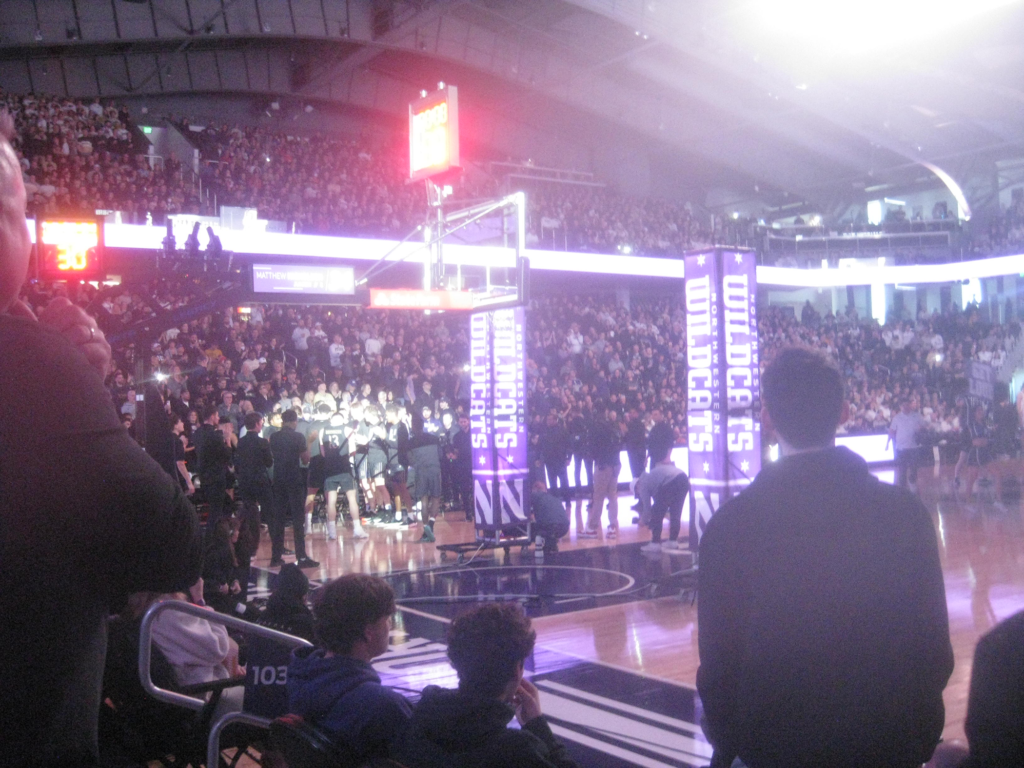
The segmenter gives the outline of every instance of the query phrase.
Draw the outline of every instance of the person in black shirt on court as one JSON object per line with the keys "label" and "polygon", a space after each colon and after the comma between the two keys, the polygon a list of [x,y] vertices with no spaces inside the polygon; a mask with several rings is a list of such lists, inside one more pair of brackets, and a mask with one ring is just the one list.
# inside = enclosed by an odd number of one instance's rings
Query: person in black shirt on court
{"label": "person in black shirt on court", "polygon": [[274,519],[271,531],[272,547],[271,567],[283,565],[284,531],[286,519],[291,519],[297,564],[300,568],[316,568],[320,564],[307,556],[303,529],[304,517],[303,506],[306,482],[303,477],[301,463],[310,459],[306,438],[296,430],[298,418],[295,410],[289,409],[282,414],[282,429],[271,436],[270,443],[274,464]]}
{"label": "person in black shirt on court", "polygon": [[352,471],[349,442],[353,430],[348,423],[347,406],[344,406],[342,411],[333,415],[328,425],[320,431],[321,451],[325,459],[325,478],[324,489],[328,520],[328,539],[333,540],[337,539],[337,503],[339,491],[345,495],[353,525],[353,539],[368,539],[360,520],[355,479]]}
{"label": "person in black shirt on court", "polygon": [[259,505],[262,520],[269,525],[273,518],[273,494],[270,470],[273,466],[273,455],[268,440],[260,436],[263,428],[263,415],[256,412],[246,414],[244,425],[247,433],[239,439],[235,454],[236,479],[240,500],[244,502],[253,502]]}
{"label": "person in black shirt on court", "polygon": [[399,404],[390,403],[386,406],[387,454],[386,481],[395,504],[395,520],[403,525],[411,524],[412,499],[407,484],[409,430],[405,423],[405,407]]}
{"label": "person in black shirt on court", "polygon": [[206,530],[211,530],[218,519],[224,515],[228,468],[231,457],[230,450],[219,427],[220,419],[217,405],[208,405],[203,412],[203,425],[193,434],[193,441],[196,446],[198,473],[202,491],[210,510]]}
{"label": "person in black shirt on court", "polygon": [[470,418],[462,413],[459,417],[459,430],[455,435],[452,441],[452,449],[454,453],[453,466],[453,475],[462,509],[467,521],[473,522],[475,518],[474,488],[473,486],[472,441],[470,433]]}
{"label": "person in black shirt on court", "polygon": [[546,418],[545,428],[541,435],[540,442],[540,447],[547,475],[547,486],[553,493],[557,487],[557,492],[565,504],[571,501],[571,494],[568,487],[568,465],[572,450],[572,438],[568,430],[563,426],[555,413],[549,413]]}
{"label": "person in black shirt on court", "polygon": [[425,431],[422,421],[414,418],[412,436],[409,443],[409,458],[413,481],[412,493],[421,503],[421,519],[423,523],[423,534],[418,541],[428,543],[435,541],[433,526],[439,510],[439,504],[442,491],[442,483],[439,440],[436,434]]}

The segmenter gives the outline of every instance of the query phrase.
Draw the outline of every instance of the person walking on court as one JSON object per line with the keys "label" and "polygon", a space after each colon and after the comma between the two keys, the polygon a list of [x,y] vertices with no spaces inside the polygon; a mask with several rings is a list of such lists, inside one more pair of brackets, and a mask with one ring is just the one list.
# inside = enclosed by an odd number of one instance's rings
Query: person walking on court
{"label": "person walking on court", "polygon": [[893,418],[890,425],[887,447],[890,442],[894,443],[896,465],[897,485],[908,488],[913,492],[917,493],[917,478],[920,461],[920,434],[927,429],[927,423],[916,409],[916,402],[907,397],[901,404],[901,410]]}
{"label": "person walking on court", "polygon": [[882,483],[869,472],[866,462],[847,448],[835,446],[835,432],[846,411],[841,373],[826,358],[807,348],[785,348],[776,355],[761,377],[763,431],[777,434],[782,458],[764,467],[744,492],[726,502],[711,518],[700,541],[698,622],[700,665],[696,682],[704,710],[704,731],[714,748],[713,768],[730,766],[737,757],[749,768],[864,768],[918,768],[927,761],[941,738],[945,722],[942,693],[954,667],[944,585],[934,525],[923,503],[906,489]]}

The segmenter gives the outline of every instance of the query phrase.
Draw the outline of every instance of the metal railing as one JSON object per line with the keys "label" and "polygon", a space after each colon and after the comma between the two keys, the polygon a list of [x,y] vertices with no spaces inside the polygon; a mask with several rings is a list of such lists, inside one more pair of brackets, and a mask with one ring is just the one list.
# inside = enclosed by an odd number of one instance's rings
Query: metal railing
{"label": "metal railing", "polygon": [[[176,611],[227,627],[247,636],[259,637],[279,643],[293,649],[302,647],[311,648],[312,644],[301,638],[226,615],[181,600],[167,600],[155,604],[148,609],[142,621],[140,633],[139,677],[145,691],[159,701],[200,711],[208,704],[205,699],[162,688],[154,683],[151,676],[152,654],[152,628],[157,617],[166,610]],[[269,730],[270,719],[244,712],[227,712],[211,725],[207,743],[207,766],[215,766],[219,764],[220,738],[223,729],[230,723],[241,722]]]}

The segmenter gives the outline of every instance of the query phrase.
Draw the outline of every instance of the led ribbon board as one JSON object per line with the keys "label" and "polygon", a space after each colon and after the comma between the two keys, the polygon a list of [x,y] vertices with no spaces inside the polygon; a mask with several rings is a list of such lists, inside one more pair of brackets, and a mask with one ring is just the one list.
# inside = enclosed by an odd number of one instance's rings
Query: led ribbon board
{"label": "led ribbon board", "polygon": [[49,281],[72,280],[100,280],[106,277],[102,262],[103,238],[104,227],[101,221],[96,219],[87,219],[66,221],[39,219],[37,223],[37,261],[40,280]]}
{"label": "led ribbon board", "polygon": [[475,517],[476,529],[495,533],[526,524],[529,506],[527,443],[525,325],[525,308],[520,306],[474,313],[470,317],[470,411]]}
{"label": "led ribbon board", "polygon": [[459,149],[458,108],[457,88],[449,85],[437,92],[411,103],[409,107],[410,165],[410,181],[423,180],[460,166]]}
{"label": "led ribbon board", "polygon": [[693,550],[711,517],[724,501],[747,486],[761,468],[760,433],[759,357],[756,327],[756,266],[754,253],[715,250],[686,256],[685,300],[687,339],[687,396],[688,462],[691,485],[690,504],[690,545]]}

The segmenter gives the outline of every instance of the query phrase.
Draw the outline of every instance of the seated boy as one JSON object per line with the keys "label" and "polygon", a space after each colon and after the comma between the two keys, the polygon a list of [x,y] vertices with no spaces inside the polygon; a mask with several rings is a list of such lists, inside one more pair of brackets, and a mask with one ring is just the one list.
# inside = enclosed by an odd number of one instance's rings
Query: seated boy
{"label": "seated boy", "polygon": [[[459,688],[454,690],[431,686],[425,688],[405,735],[396,750],[396,759],[409,768],[576,768],[562,743],[555,737],[541,712],[538,688],[523,679],[524,661],[532,652],[536,635],[520,605],[513,603],[489,603],[475,608],[455,619],[448,632],[448,658],[458,674]],[[506,728],[514,715],[523,727],[518,730]]]}
{"label": "seated boy", "polygon": [[377,577],[360,574],[348,574],[330,582],[316,593],[314,600],[314,632],[318,647],[295,650],[289,667],[287,687],[290,711],[352,749],[363,759],[388,756],[389,746],[403,731],[411,712],[409,704],[401,695],[381,685],[380,679],[370,664],[371,660],[387,651],[395,604],[394,592],[388,583]]}

